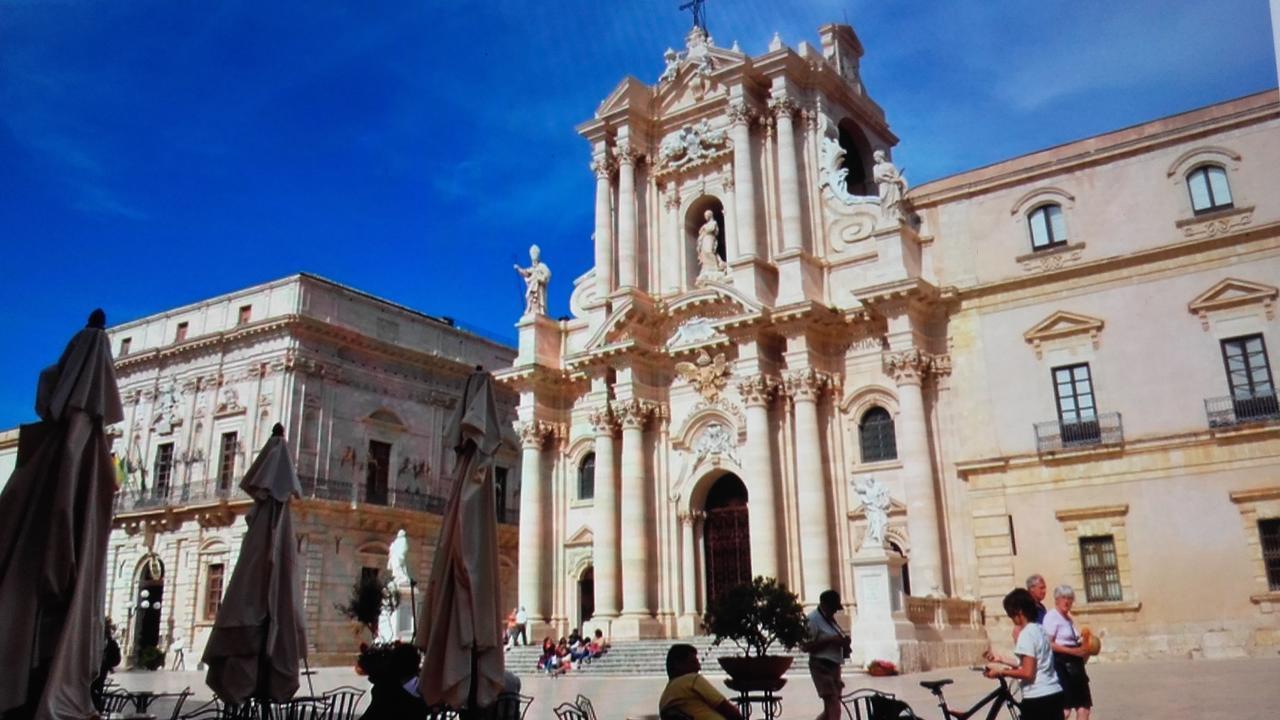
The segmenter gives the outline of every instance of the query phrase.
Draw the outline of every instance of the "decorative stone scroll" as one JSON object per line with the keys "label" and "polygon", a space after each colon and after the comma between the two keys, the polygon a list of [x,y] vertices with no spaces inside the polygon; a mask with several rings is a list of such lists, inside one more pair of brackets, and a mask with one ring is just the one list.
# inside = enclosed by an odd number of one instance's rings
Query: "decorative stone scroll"
{"label": "decorative stone scroll", "polygon": [[687,126],[666,136],[661,143],[659,151],[659,168],[664,169],[680,168],[716,156],[727,149],[727,138],[724,130],[713,130],[708,120],[704,119],[696,125]]}
{"label": "decorative stone scroll", "polygon": [[724,456],[730,459],[736,464],[740,464],[737,455],[737,448],[736,435],[719,422],[707,424],[694,442],[692,448],[698,461],[701,461],[709,457]]}
{"label": "decorative stone scroll", "polygon": [[681,323],[665,344],[668,349],[699,343],[714,339],[717,334],[711,324],[711,319],[701,316],[694,316]]}

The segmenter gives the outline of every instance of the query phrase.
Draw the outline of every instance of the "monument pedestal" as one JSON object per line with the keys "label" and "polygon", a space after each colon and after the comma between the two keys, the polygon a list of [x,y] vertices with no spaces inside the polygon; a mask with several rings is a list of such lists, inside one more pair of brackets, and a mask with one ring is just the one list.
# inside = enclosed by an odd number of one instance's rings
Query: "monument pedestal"
{"label": "monument pedestal", "polygon": [[391,587],[399,596],[399,604],[395,610],[391,612],[384,611],[379,621],[378,641],[389,642],[399,640],[403,642],[413,640],[416,620],[413,615],[414,604],[411,587],[399,586],[393,583]]}
{"label": "monument pedestal", "polygon": [[889,555],[881,548],[875,548],[867,552],[861,552],[852,560],[857,608],[857,615],[851,630],[853,662],[863,667],[872,660],[886,660],[900,666],[902,644],[916,641],[915,627],[906,618],[900,573],[906,559],[896,555]]}
{"label": "monument pedestal", "polygon": [[545,315],[526,315],[516,325],[518,333],[518,353],[514,363],[516,367],[535,364],[540,364],[554,367],[557,363],[560,349],[560,335],[558,322]]}
{"label": "monument pedestal", "polygon": [[812,256],[801,250],[784,250],[775,257],[775,263],[778,269],[778,286],[776,302],[779,306],[820,299],[822,292],[822,268]]}

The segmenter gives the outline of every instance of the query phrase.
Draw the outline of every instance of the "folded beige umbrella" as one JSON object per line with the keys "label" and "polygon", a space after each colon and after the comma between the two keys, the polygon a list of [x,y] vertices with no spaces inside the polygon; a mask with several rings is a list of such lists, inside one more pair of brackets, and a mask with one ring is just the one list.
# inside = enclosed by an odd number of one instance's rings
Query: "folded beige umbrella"
{"label": "folded beige umbrella", "polygon": [[42,422],[21,426],[17,466],[0,496],[0,646],[0,715],[62,720],[96,718],[89,687],[99,672],[104,641],[106,559],[116,478],[104,426],[124,419],[102,310],[95,309],[87,326],[72,338],[57,364],[41,372],[35,405]]}
{"label": "folded beige umbrella", "polygon": [[222,601],[202,659],[208,667],[206,683],[223,702],[238,706],[251,698],[280,702],[290,699],[299,688],[299,665],[305,661],[306,644],[301,585],[289,504],[291,497],[301,496],[301,490],[285,440],[283,426],[276,424],[272,434],[239,485],[256,502],[246,517],[248,525],[239,556]]}
{"label": "folded beige umbrella", "polygon": [[490,374],[478,369],[469,376],[463,396],[444,438],[455,451],[454,481],[445,512],[420,619],[418,644],[425,654],[419,689],[427,705],[446,704],[454,708],[482,708],[493,704],[504,685],[504,662],[498,604],[498,553],[493,461],[502,437],[495,401],[494,381]]}

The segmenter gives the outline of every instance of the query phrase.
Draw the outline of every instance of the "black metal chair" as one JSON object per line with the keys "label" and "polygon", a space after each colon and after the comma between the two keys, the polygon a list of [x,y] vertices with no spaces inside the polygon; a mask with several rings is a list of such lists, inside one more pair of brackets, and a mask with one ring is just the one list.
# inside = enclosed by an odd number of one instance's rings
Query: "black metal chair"
{"label": "black metal chair", "polygon": [[512,692],[504,692],[499,695],[492,712],[491,716],[497,720],[523,720],[534,698]]}
{"label": "black metal chair", "polygon": [[216,698],[201,705],[195,709],[185,714],[177,716],[177,720],[250,720],[254,719],[255,707],[250,702],[240,706],[225,706]]}
{"label": "black metal chair", "polygon": [[258,715],[261,720],[326,720],[330,715],[333,697],[302,697],[279,703],[258,701]]}
{"label": "black metal chair", "polygon": [[102,711],[113,715],[125,713],[135,705],[134,697],[130,693],[120,690],[103,693],[101,698],[102,702]]}
{"label": "black metal chair", "polygon": [[578,694],[575,699],[575,703],[587,718],[587,720],[597,720],[597,716],[593,706],[591,700],[584,695]]}
{"label": "black metal chair", "polygon": [[576,703],[565,702],[553,709],[554,713],[559,720],[588,720],[586,715]]}
{"label": "black metal chair", "polygon": [[895,695],[868,688],[863,688],[841,695],[841,702],[846,720],[871,720],[878,716],[874,713],[876,699],[896,699]]}
{"label": "black metal chair", "polygon": [[352,720],[356,717],[357,709],[366,691],[352,686],[342,686],[324,692],[323,696],[331,699],[331,705],[329,719],[334,720]]}
{"label": "black metal chair", "polygon": [[[179,693],[173,696],[174,700],[174,705],[170,715],[170,720],[179,720],[181,716],[181,712],[185,702],[189,699],[192,694],[191,688],[187,687]],[[164,695],[160,697],[171,697],[168,695]]]}

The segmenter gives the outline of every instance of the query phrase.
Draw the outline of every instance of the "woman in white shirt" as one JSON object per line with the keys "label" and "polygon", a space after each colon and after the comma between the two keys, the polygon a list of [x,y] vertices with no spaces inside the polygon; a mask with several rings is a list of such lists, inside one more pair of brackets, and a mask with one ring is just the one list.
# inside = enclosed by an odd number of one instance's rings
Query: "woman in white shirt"
{"label": "woman in white shirt", "polygon": [[1048,640],[1041,626],[1033,622],[1037,612],[1035,599],[1026,589],[1018,588],[1008,594],[1003,601],[1004,610],[1018,630],[1013,659],[999,658],[989,651],[983,656],[992,663],[984,673],[988,678],[1010,677],[1018,680],[1022,688],[1021,720],[1063,720],[1063,694],[1054,668],[1052,651]]}
{"label": "woman in white shirt", "polygon": [[1081,638],[1071,615],[1075,595],[1071,585],[1060,585],[1054,589],[1054,609],[1047,612],[1042,625],[1054,655],[1054,664],[1064,695],[1064,706],[1068,718],[1071,711],[1075,709],[1077,720],[1090,720],[1092,701],[1088,676],[1084,666],[1089,654],[1081,645]]}

